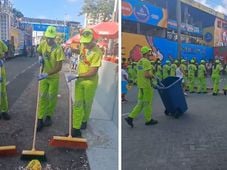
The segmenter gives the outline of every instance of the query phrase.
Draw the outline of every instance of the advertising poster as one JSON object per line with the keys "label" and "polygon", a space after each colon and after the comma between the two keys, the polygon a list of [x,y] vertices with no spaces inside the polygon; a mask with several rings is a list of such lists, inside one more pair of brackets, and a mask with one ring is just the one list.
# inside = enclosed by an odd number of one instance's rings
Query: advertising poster
{"label": "advertising poster", "polygon": [[167,28],[167,17],[168,19],[167,10],[165,9],[159,8],[149,3],[143,1],[133,0],[123,0],[122,3],[122,19],[124,20],[128,20],[137,22],[144,23],[151,25],[158,26],[163,28]]}

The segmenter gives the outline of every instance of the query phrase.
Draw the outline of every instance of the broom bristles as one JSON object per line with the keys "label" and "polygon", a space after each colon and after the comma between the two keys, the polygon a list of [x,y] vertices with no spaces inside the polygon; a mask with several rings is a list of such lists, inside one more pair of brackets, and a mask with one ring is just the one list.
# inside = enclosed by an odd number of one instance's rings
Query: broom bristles
{"label": "broom bristles", "polygon": [[73,149],[73,148],[76,149],[87,149],[88,147],[87,140],[83,138],[79,138],[67,137],[55,136],[49,141],[49,145],[56,147],[68,148]]}
{"label": "broom bristles", "polygon": [[47,161],[46,156],[44,151],[30,150],[24,150],[22,151],[21,160],[31,160],[36,159],[40,161]]}
{"label": "broom bristles", "polygon": [[0,146],[0,156],[7,156],[16,155],[17,153],[16,146],[12,145],[8,146]]}

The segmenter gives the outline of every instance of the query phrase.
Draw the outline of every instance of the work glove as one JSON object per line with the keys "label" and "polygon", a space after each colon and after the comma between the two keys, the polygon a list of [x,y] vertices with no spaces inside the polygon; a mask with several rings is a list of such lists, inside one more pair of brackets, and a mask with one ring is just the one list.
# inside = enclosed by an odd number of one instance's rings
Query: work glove
{"label": "work glove", "polygon": [[42,56],[39,56],[39,63],[41,67],[44,63],[44,60]]}
{"label": "work glove", "polygon": [[4,63],[4,62],[1,58],[0,60],[0,67],[2,67]]}
{"label": "work glove", "polygon": [[77,75],[71,74],[67,76],[67,78],[66,76],[67,82],[71,82],[71,81],[79,78],[79,76]]}
{"label": "work glove", "polygon": [[48,75],[47,73],[42,73],[38,75],[38,81],[45,79],[49,76]]}

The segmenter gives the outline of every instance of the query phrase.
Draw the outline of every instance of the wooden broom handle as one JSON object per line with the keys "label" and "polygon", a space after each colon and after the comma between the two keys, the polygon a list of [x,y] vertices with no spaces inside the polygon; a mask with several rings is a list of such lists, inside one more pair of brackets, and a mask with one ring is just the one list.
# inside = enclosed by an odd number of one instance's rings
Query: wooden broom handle
{"label": "wooden broom handle", "polygon": [[[32,149],[33,150],[37,150],[35,149],[36,139],[37,129],[38,117],[38,113],[39,99],[39,95],[40,81],[42,80],[38,81],[38,90],[37,95],[36,108],[35,123],[33,136]],[[39,74],[40,73],[42,73],[43,68],[43,64],[40,68]]]}

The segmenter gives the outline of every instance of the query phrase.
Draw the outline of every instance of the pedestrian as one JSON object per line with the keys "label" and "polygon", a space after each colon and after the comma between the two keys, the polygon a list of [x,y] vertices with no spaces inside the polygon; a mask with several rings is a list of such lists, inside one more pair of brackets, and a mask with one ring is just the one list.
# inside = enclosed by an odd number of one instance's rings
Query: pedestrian
{"label": "pedestrian", "polygon": [[201,60],[201,62],[199,66],[198,67],[198,82],[197,89],[197,93],[207,93],[206,77],[207,73],[206,69],[205,62],[204,60]]}
{"label": "pedestrian", "polygon": [[155,74],[151,72],[152,67],[151,64],[152,63],[148,60],[150,59],[152,50],[149,47],[145,46],[141,48],[142,58],[138,61],[137,66],[137,79],[138,93],[138,97],[137,99],[138,101],[136,105],[128,116],[125,120],[132,128],[134,126],[133,121],[138,115],[141,111],[144,111],[145,123],[145,125],[153,125],[158,123],[158,121],[153,119],[152,116],[152,108],[153,94],[154,90],[152,86],[151,85],[151,79],[153,78],[153,74]]}
{"label": "pedestrian", "polygon": [[[56,27],[50,26],[48,26],[46,31],[45,33],[45,37],[46,39],[40,43],[39,47],[37,48],[37,52],[43,57],[39,60],[42,65],[42,73],[39,74],[38,79],[40,81],[39,86],[40,98],[38,102],[38,120],[37,131],[41,131],[44,126],[50,126],[52,123],[52,117],[55,111],[56,106],[57,102],[57,98],[59,86],[59,73],[62,67],[62,63],[65,59],[64,51],[63,50],[60,46],[56,44],[55,39],[57,34],[56,29]],[[44,120],[45,117],[45,122]]]}
{"label": "pedestrian", "polygon": [[73,121],[72,136],[75,137],[80,137],[82,136],[81,129],[86,129],[87,125],[87,123],[89,120],[92,105],[95,94],[98,84],[98,70],[101,65],[102,61],[102,57],[103,55],[101,50],[96,44],[93,30],[88,28],[86,28],[82,31],[80,41],[81,45],[80,58],[78,68],[78,72],[77,79],[75,82],[75,102],[73,108]]}
{"label": "pedestrian", "polygon": [[177,60],[173,61],[173,62],[170,67],[170,76],[176,76],[176,71],[177,65],[179,62],[180,61]]}
{"label": "pedestrian", "polygon": [[184,59],[181,60],[180,68],[181,68],[183,72],[183,76],[184,80],[183,85],[185,92],[187,89],[187,83],[188,77],[187,79],[188,75],[188,72],[187,61]]}
{"label": "pedestrian", "polygon": [[3,118],[5,120],[10,120],[11,117],[10,116],[8,113],[8,100],[7,96],[6,81],[6,70],[5,70],[3,58],[5,54],[8,50],[8,48],[4,42],[0,40],[0,103],[1,101],[0,106],[0,119]]}
{"label": "pedestrian", "polygon": [[190,62],[190,64],[188,66],[188,82],[189,86],[188,84],[189,88],[189,92],[191,93],[194,93],[195,91],[194,92],[195,82],[197,68],[195,64],[195,60],[193,58]]}
{"label": "pedestrian", "polygon": [[170,76],[170,66],[171,64],[169,60],[166,60],[166,62],[163,67],[163,79],[164,79]]}
{"label": "pedestrian", "polygon": [[156,73],[155,72],[156,77],[158,77],[161,81],[163,77],[161,76],[163,75],[162,72],[162,68],[161,61],[158,59],[157,58],[156,65],[156,69],[155,67]]}
{"label": "pedestrian", "polygon": [[[184,77],[185,73],[183,68],[180,62],[177,63],[176,73],[176,77],[180,78],[178,79],[183,79],[181,81],[182,85],[182,89],[184,89],[184,85],[185,81],[184,83]],[[188,93],[184,92],[184,95],[187,96],[187,94]]]}
{"label": "pedestrian", "polygon": [[213,95],[216,96],[218,94],[220,81],[222,67],[220,61],[217,59],[216,59],[214,64],[212,68],[212,73],[211,77],[213,84]]}
{"label": "pedestrian", "polygon": [[122,64],[121,72],[121,76],[122,80],[121,81],[121,87],[122,87],[121,91],[122,95],[121,93],[121,98],[122,102],[127,102],[126,96],[127,94],[127,88],[129,80],[128,78],[128,74],[126,70],[126,68],[124,64]]}

